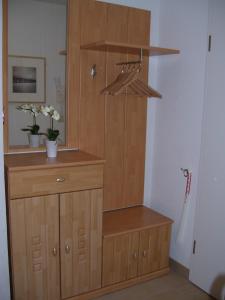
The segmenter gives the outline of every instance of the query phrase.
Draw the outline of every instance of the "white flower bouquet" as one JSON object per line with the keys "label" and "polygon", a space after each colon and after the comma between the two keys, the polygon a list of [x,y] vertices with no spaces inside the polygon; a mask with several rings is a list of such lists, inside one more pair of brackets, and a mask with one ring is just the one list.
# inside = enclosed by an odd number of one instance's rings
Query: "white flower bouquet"
{"label": "white flower bouquet", "polygon": [[32,104],[23,104],[19,106],[16,108],[20,111],[24,111],[23,112],[31,114],[33,118],[33,125],[28,125],[27,128],[23,128],[20,130],[24,131],[28,131],[33,135],[39,135],[42,133],[39,133],[40,126],[38,125],[36,120],[37,116],[41,113],[41,107],[40,105]]}
{"label": "white flower bouquet", "polygon": [[45,116],[51,117],[50,118],[50,128],[47,129],[47,133],[45,134],[47,137],[49,141],[56,141],[59,135],[59,130],[55,129],[54,128],[54,120],[57,121],[61,120],[60,119],[60,115],[57,110],[55,110],[53,106],[49,105],[50,106],[41,106],[41,113]]}

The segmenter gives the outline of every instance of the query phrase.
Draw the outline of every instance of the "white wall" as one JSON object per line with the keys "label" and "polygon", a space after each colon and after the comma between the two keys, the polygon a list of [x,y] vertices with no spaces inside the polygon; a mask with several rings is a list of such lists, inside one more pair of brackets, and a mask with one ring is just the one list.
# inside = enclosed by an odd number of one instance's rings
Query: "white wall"
{"label": "white wall", "polygon": [[[60,98],[57,92],[54,79],[59,78],[65,91],[65,66],[66,56],[58,54],[60,50],[66,49],[66,6],[53,3],[49,3],[31,0],[8,0],[9,4],[9,47],[8,51],[10,55],[46,57],[46,104],[54,106],[62,116],[62,122],[55,122],[55,127],[60,130],[60,137],[64,142],[64,136],[65,130],[64,125],[65,115],[65,93]],[[26,145],[28,142],[27,134],[21,131],[20,129],[32,124],[32,117],[28,114],[19,111],[15,108],[21,103],[9,103],[9,141],[10,145]],[[47,117],[39,116],[37,120],[41,132],[45,132],[50,123]]]}
{"label": "white wall", "polygon": [[[159,61],[158,76],[158,90],[163,94],[163,99],[157,102],[156,106],[154,143],[152,187],[151,196],[151,206],[157,210],[172,218],[175,222],[173,226],[171,252],[172,257],[187,267],[189,267],[192,248],[194,214],[195,212],[196,194],[198,174],[198,168],[200,153],[201,129],[204,91],[204,84],[207,44],[208,1],[204,0],[169,0],[160,0],[159,42],[162,46],[175,47],[181,50],[181,54],[168,57],[161,57]],[[181,214],[184,197],[185,181],[180,168],[190,168],[193,173],[192,188],[190,198],[191,203],[190,212],[188,218],[188,225],[185,231],[183,244],[178,246],[175,240],[178,228],[178,224]]]}
{"label": "white wall", "polygon": [[[8,265],[8,260],[7,239],[6,213],[5,200],[4,174],[3,150],[3,130],[2,115],[3,111],[2,102],[2,72],[0,72],[0,129],[0,192],[1,190],[0,197],[0,300],[10,300],[9,276]],[[2,70],[2,22],[0,22],[0,70]],[[0,1],[0,18],[2,21],[2,1]]]}

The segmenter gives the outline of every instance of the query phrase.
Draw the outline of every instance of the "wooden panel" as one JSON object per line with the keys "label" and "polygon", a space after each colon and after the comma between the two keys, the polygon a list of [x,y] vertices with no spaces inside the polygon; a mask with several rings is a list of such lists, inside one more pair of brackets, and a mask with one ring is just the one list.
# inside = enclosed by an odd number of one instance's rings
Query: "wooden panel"
{"label": "wooden panel", "polygon": [[63,194],[60,197],[61,204],[60,211],[60,216],[61,252],[61,288],[63,298],[67,298],[100,287],[101,279],[101,244],[102,224],[101,220],[102,216],[102,191],[95,190],[91,191],[86,191]]}
{"label": "wooden panel", "polygon": [[43,170],[34,170],[14,172],[10,172],[9,178],[10,186],[9,184],[10,197],[11,199],[15,198],[19,198],[27,196],[33,196],[51,194],[81,190],[95,188],[101,188],[103,185],[103,166],[99,165],[92,165],[88,166],[72,167],[55,169]]}
{"label": "wooden panel", "polygon": [[[105,85],[105,53],[84,50],[81,54],[81,64],[80,75],[81,80],[80,103],[80,149],[84,150],[104,158],[104,134],[105,120],[104,116],[105,112],[105,104],[104,95],[100,95],[100,92]],[[94,39],[101,39],[105,37],[106,19],[106,5],[100,2],[88,0],[82,2],[80,14],[81,16],[81,43],[87,43]],[[91,77],[90,72],[93,65],[96,65],[97,71],[97,75],[93,78]]]}
{"label": "wooden panel", "polygon": [[43,198],[33,198],[31,199],[25,199],[25,209],[26,231],[26,241],[27,263],[28,285],[28,299],[36,299],[43,300],[47,299],[47,276],[46,245],[46,240],[45,221],[45,210]]}
{"label": "wooden panel", "polygon": [[57,195],[47,196],[45,203],[45,207],[46,213],[45,211],[46,227],[46,248],[47,272],[48,294],[48,299],[53,299],[57,300],[60,299],[60,278],[59,255],[59,196]]}
{"label": "wooden panel", "polygon": [[101,287],[102,259],[102,219],[103,197],[103,190],[94,190],[90,191],[91,210],[90,221],[90,290],[99,288]]}
{"label": "wooden panel", "polygon": [[125,207],[125,203],[123,195],[124,162],[124,106],[125,102],[123,96],[118,96],[114,100],[112,96],[108,96],[106,102],[106,130],[105,153],[105,158],[106,160],[104,172],[104,210],[107,210]]}
{"label": "wooden panel", "polygon": [[139,238],[139,232],[135,232],[133,233],[120,235],[115,237],[107,238],[103,238],[103,272],[102,283],[103,287],[106,286],[130,279],[137,276],[138,266],[138,260]]}
{"label": "wooden panel", "polygon": [[74,193],[64,194],[60,195],[60,204],[61,202],[60,212],[61,228],[60,226],[61,246],[61,288],[62,298],[66,298],[88,290],[89,284],[89,279],[88,268],[90,259],[89,254],[89,234],[90,204],[89,192],[87,191]]}
{"label": "wooden panel", "polygon": [[28,300],[28,278],[27,263],[26,240],[26,235],[25,212],[25,203],[24,199],[21,199],[10,203],[10,220],[11,226],[10,231],[11,253],[12,270],[13,288],[14,298],[17,300]]}
{"label": "wooden panel", "polygon": [[73,194],[73,193],[60,195],[60,242],[61,264],[61,293],[62,299],[73,295],[73,251],[71,250],[73,245]]}
{"label": "wooden panel", "polygon": [[[109,96],[105,96],[106,105],[105,126],[105,157],[106,161],[104,175],[104,183],[105,187],[104,192],[104,209],[106,210],[124,207],[125,205],[123,194],[124,161],[124,133],[125,125],[124,121],[125,109],[125,97],[122,95],[117,97]],[[108,5],[107,10],[107,38],[118,42],[127,41],[127,20],[128,8],[114,5]],[[119,74],[120,70],[116,63],[127,60],[127,54],[107,51],[106,70],[106,86],[112,82]]]}
{"label": "wooden panel", "polygon": [[170,246],[171,230],[171,225],[166,225],[168,226],[164,226],[160,227],[159,236],[159,245],[161,245],[160,250],[160,269],[165,268],[169,266],[169,250]]}
{"label": "wooden panel", "polygon": [[129,240],[129,234],[126,234],[115,237],[103,239],[103,274],[102,283],[103,287],[122,281],[127,280],[128,262]]}
{"label": "wooden panel", "polygon": [[[14,297],[16,300],[37,299],[41,300],[48,299],[60,299],[59,288],[59,254],[58,217],[58,196],[53,196],[39,197],[22,199],[11,202],[10,207],[12,258],[13,279],[14,289]],[[55,256],[52,251],[55,246],[57,252]],[[47,217],[51,218],[49,221]]]}
{"label": "wooden panel", "polygon": [[149,228],[156,227],[172,223],[173,221],[167,217],[164,216],[149,208],[142,206],[127,208],[110,212],[104,212],[103,217],[103,236],[105,237],[114,236],[123,233],[131,232],[143,229]]}
{"label": "wooden panel", "polygon": [[105,238],[107,239],[103,239],[103,260],[102,258],[103,263],[102,280],[102,286],[104,287],[108,285],[113,284],[114,280],[114,259],[113,261],[114,253],[114,238]]}
{"label": "wooden panel", "polygon": [[129,238],[128,259],[128,270],[127,279],[130,279],[136,277],[138,273],[138,266],[139,248],[139,232],[134,232],[129,234]]}
{"label": "wooden panel", "polygon": [[[146,123],[147,111],[147,102],[145,97],[141,98],[129,95],[126,99],[126,113],[125,120],[126,124],[125,135],[125,164],[124,187],[124,197],[126,201],[126,206],[131,206],[141,204],[143,203],[144,176],[145,158]],[[132,43],[149,45],[150,27],[150,17],[149,12],[136,9],[129,9],[128,22],[128,42]],[[148,68],[148,57],[143,57],[142,70],[140,77],[145,80],[147,80]],[[138,55],[129,55],[128,60],[134,60],[138,59]]]}
{"label": "wooden panel", "polygon": [[149,273],[168,267],[169,262],[168,258],[169,252],[170,230],[170,225],[164,225],[164,226],[142,231],[140,233],[140,238],[139,261],[139,267],[138,271],[139,275],[143,275]]}
{"label": "wooden panel", "polygon": [[88,191],[73,193],[73,244],[72,248],[73,254],[73,264],[72,262],[73,270],[73,295],[79,294],[85,292],[89,290],[90,282],[89,270],[90,264],[90,205],[91,207],[90,198],[90,194]]}
{"label": "wooden panel", "polygon": [[131,206],[138,205],[143,203],[144,182],[145,166],[145,152],[146,130],[146,124],[147,104],[146,99],[137,98],[137,97],[128,96],[126,104],[126,127],[125,150],[125,164],[124,187],[124,198],[126,202],[126,207]]}

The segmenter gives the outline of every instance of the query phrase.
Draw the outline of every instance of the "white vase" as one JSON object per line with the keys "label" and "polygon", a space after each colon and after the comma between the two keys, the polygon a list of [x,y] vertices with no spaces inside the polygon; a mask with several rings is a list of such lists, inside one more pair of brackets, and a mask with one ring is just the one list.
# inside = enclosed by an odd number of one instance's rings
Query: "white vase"
{"label": "white vase", "polygon": [[30,147],[39,147],[40,145],[40,136],[38,135],[30,134],[29,137],[29,143]]}
{"label": "white vase", "polygon": [[55,158],[57,155],[57,141],[53,141],[47,140],[46,141],[47,157],[51,158]]}

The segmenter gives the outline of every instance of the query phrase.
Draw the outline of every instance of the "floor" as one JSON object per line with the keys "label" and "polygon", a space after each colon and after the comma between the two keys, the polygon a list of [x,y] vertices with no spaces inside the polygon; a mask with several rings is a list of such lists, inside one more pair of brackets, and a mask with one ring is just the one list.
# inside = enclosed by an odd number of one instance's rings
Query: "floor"
{"label": "floor", "polygon": [[130,288],[97,298],[96,300],[208,300],[212,298],[192,284],[187,280],[183,277],[176,273],[172,271],[169,274],[169,275],[144,283],[134,286]]}

